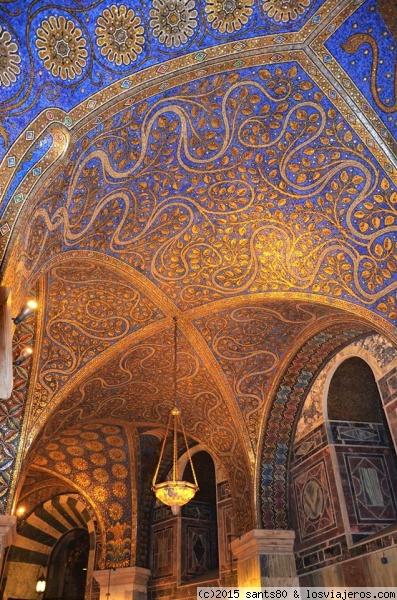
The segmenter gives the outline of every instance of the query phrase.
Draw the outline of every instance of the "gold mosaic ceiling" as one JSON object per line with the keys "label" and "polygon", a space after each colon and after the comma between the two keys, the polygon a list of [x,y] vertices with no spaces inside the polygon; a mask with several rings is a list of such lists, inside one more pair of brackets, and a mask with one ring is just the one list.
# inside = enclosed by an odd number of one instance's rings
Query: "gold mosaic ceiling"
{"label": "gold mosaic ceiling", "polygon": [[[165,423],[171,404],[172,316],[178,315],[180,332],[180,401],[189,438],[212,452],[227,474],[234,497],[240,499],[240,530],[251,528],[258,518],[261,445],[268,425],[267,418],[282,376],[301,347],[321,332],[344,323],[360,336],[374,327],[394,340],[396,312],[396,113],[394,82],[395,43],[373,2],[305,0],[291,3],[242,1],[239,19],[233,2],[161,3],[153,0],[149,19],[136,4],[86,7],[85,25],[76,7],[40,8],[16,28],[12,1],[0,38],[10,57],[2,75],[3,140],[1,238],[2,282],[12,289],[15,314],[33,289],[41,304],[34,327],[34,355],[27,394],[29,407],[18,458],[26,473],[31,460],[34,472],[56,472],[65,485],[91,496],[111,523],[135,518],[122,502],[129,493],[124,480],[141,471],[139,444]],[[160,11],[186,11],[184,24],[171,33],[161,25]],[[111,516],[106,511],[108,481],[118,486]],[[117,21],[119,34],[132,42],[125,47],[109,37],[108,28]],[[31,40],[32,52],[18,62],[25,40]],[[130,458],[122,459],[116,438]],[[72,55],[68,39],[76,41]],[[132,476],[134,495],[139,486]]]}

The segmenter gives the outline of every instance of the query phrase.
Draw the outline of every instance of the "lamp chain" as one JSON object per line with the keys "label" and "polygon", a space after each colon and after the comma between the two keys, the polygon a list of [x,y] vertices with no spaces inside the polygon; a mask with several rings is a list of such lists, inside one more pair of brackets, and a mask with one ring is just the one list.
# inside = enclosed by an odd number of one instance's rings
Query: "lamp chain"
{"label": "lamp chain", "polygon": [[[173,316],[174,326],[174,353],[173,376],[174,406],[169,416],[166,431],[163,440],[159,459],[152,482],[152,488],[158,498],[164,503],[172,507],[181,506],[190,500],[198,489],[197,479],[191,455],[189,448],[186,434],[180,414],[180,410],[178,406],[178,373],[177,369],[178,357],[178,342],[177,317]],[[156,482],[163,456],[172,417],[174,419],[173,424],[173,432],[174,436],[173,443],[173,456],[172,477],[173,487],[171,488],[171,482],[166,482],[157,486]],[[192,483],[180,482],[177,478],[178,446],[178,418],[187,452],[187,454],[195,484],[195,490]],[[173,490],[170,498],[176,498],[174,491],[178,486],[183,489],[192,491],[189,498],[182,502],[174,500],[170,502],[168,497],[159,497],[157,487],[161,489],[168,483],[168,488]]]}
{"label": "lamp chain", "polygon": [[[177,410],[178,397],[177,382],[177,359],[178,355],[177,336],[177,317],[175,316],[173,317],[174,323],[174,367],[173,371],[174,379],[174,406]],[[173,481],[177,481],[177,421],[176,414],[174,414],[174,431],[173,454]]]}
{"label": "lamp chain", "polygon": [[175,316],[173,317],[174,323],[174,367],[173,371],[174,379],[174,405],[177,409],[178,407],[178,399],[177,376],[177,358],[178,354],[177,337],[177,317]]}
{"label": "lamp chain", "polygon": [[155,472],[152,482],[152,486],[155,486],[159,470],[163,455],[167,439],[172,416],[172,414],[170,413],[167,424],[166,431],[164,436],[159,459]]}
{"label": "lamp chain", "polygon": [[185,430],[183,426],[182,420],[180,420],[182,430],[183,434],[188,457],[190,464],[195,484],[198,488],[198,484],[196,475],[191,455],[186,436]]}

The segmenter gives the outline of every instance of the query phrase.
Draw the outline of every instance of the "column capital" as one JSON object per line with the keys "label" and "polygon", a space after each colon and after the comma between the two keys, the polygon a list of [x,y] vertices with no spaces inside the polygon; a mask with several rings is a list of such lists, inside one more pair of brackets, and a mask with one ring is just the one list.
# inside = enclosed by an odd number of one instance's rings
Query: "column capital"
{"label": "column capital", "polygon": [[255,529],[248,532],[239,538],[236,539],[231,542],[231,548],[234,556],[240,560],[244,560],[262,554],[284,554],[293,553],[293,547],[295,536],[295,532],[290,530],[273,530]]}

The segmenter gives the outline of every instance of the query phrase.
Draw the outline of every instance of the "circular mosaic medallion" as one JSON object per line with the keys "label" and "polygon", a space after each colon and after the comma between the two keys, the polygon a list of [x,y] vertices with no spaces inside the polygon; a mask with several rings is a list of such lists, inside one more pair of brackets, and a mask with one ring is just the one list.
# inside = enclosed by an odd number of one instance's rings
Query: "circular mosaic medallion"
{"label": "circular mosaic medallion", "polygon": [[102,425],[98,423],[93,423],[91,424],[87,424],[83,425],[83,429],[88,430],[96,430],[101,429]]}
{"label": "circular mosaic medallion", "polygon": [[58,472],[64,475],[66,475],[70,474],[71,470],[71,466],[66,462],[58,462],[56,466]]}
{"label": "circular mosaic medallion", "polygon": [[263,11],[272,19],[277,23],[281,22],[286,23],[295,20],[305,12],[310,5],[312,0],[265,0],[263,3]]}
{"label": "circular mosaic medallion", "polygon": [[88,468],[88,464],[86,460],[82,458],[74,458],[72,461],[73,466],[77,469],[81,470],[85,470]]}
{"label": "circular mosaic medallion", "polygon": [[96,500],[100,502],[105,502],[108,498],[108,492],[106,488],[104,486],[100,485],[101,486],[95,486],[93,490],[93,495]]}
{"label": "circular mosaic medallion", "polygon": [[108,473],[105,469],[101,468],[96,468],[94,471],[94,478],[100,483],[105,483],[107,482],[109,478],[109,474]]}
{"label": "circular mosaic medallion", "polygon": [[98,433],[90,431],[85,431],[80,434],[80,438],[81,438],[85,440],[97,440],[99,436]]}
{"label": "circular mosaic medallion", "polygon": [[11,40],[11,35],[7,30],[3,30],[0,25],[0,85],[8,87],[17,81],[17,77],[20,73],[20,69],[19,65],[21,61],[17,44]]}
{"label": "circular mosaic medallion", "polygon": [[86,48],[86,42],[82,35],[81,29],[77,27],[73,21],[67,19],[63,16],[56,17],[50,16],[48,20],[43,20],[40,27],[37,30],[37,36],[36,45],[39,50],[38,53],[39,57],[43,62],[45,68],[55,77],[59,77],[63,80],[72,80],[81,75],[86,64],[86,59],[88,55]]}
{"label": "circular mosaic medallion", "polygon": [[253,12],[252,7],[255,0],[206,0],[205,11],[207,14],[207,18],[213,28],[222,33],[232,33],[241,29],[248,21]]}
{"label": "circular mosaic medallion", "polygon": [[112,460],[122,462],[126,460],[126,453],[122,450],[118,448],[111,448],[109,451],[109,455]]}
{"label": "circular mosaic medallion", "polygon": [[104,446],[101,442],[97,441],[90,441],[86,443],[86,448],[91,451],[97,452],[101,452],[103,450]]}
{"label": "circular mosaic medallion", "polygon": [[75,457],[79,457],[83,456],[84,452],[84,449],[80,446],[68,446],[67,449],[68,454]]}
{"label": "circular mosaic medallion", "polygon": [[49,451],[54,451],[59,450],[59,445],[54,443],[49,443],[48,445],[47,443],[46,449]]}
{"label": "circular mosaic medallion", "polygon": [[102,428],[102,432],[109,435],[120,433],[120,428],[116,426],[111,425],[107,425]]}
{"label": "circular mosaic medallion", "polygon": [[80,429],[68,429],[63,432],[63,435],[68,436],[76,436],[80,435],[81,431]]}
{"label": "circular mosaic medallion", "polygon": [[70,446],[79,444],[79,441],[75,438],[61,438],[61,440],[60,440],[62,444]]}
{"label": "circular mosaic medallion", "polygon": [[90,460],[96,465],[101,466],[105,465],[107,461],[105,456],[101,455],[103,454],[96,453],[94,453],[90,455]]}
{"label": "circular mosaic medallion", "polygon": [[123,514],[123,509],[122,505],[116,502],[112,502],[109,506],[109,515],[111,519],[115,521],[119,521],[122,518]]}
{"label": "circular mosaic medallion", "polygon": [[47,465],[48,461],[49,460],[45,457],[41,456],[36,456],[34,459],[33,463],[40,466],[44,466]]}
{"label": "circular mosaic medallion", "polygon": [[195,8],[195,0],[153,0],[152,4],[152,8],[149,13],[151,18],[150,23],[154,36],[158,38],[159,42],[167,47],[178,47],[185,43],[192,37],[197,26],[197,19],[198,13]]}
{"label": "circular mosaic medallion", "polygon": [[97,27],[95,30],[97,37],[97,44],[101,50],[101,54],[108,60],[118,66],[124,65],[128,65],[136,60],[137,56],[141,53],[144,42],[144,28],[142,27],[140,17],[136,15],[132,9],[129,9],[124,5],[117,6],[113,5],[109,9],[105,9],[97,21]]}
{"label": "circular mosaic medallion", "polygon": [[324,493],[320,484],[316,479],[309,479],[306,483],[303,489],[302,494],[302,504],[305,514],[309,520],[316,520],[323,513],[324,509],[325,500],[324,499]]}
{"label": "circular mosaic medallion", "polygon": [[118,436],[108,436],[107,438],[106,436],[106,441],[109,445],[118,447],[122,447],[124,444],[122,437]]}
{"label": "circular mosaic medallion", "polygon": [[75,477],[77,484],[84,488],[86,488],[91,484],[91,480],[89,474],[85,472],[83,473],[77,473]]}
{"label": "circular mosaic medallion", "polygon": [[49,452],[49,455],[52,460],[57,461],[64,461],[66,457],[64,453],[59,451],[51,451],[53,452]]}
{"label": "circular mosaic medallion", "polygon": [[120,498],[120,499],[125,497],[127,493],[127,487],[125,483],[120,481],[118,482],[113,483],[112,488],[113,493],[115,497]]}
{"label": "circular mosaic medallion", "polygon": [[126,478],[128,474],[128,470],[127,469],[124,465],[120,464],[117,463],[112,466],[112,472],[115,477],[119,479],[124,479]]}

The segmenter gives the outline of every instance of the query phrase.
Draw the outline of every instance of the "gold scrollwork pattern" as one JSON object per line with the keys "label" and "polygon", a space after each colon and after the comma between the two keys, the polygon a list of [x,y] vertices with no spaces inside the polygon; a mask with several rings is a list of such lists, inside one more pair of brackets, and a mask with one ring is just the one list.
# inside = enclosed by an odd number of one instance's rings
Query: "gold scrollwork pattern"
{"label": "gold scrollwork pattern", "polygon": [[93,358],[129,333],[149,323],[161,315],[152,302],[126,282],[120,281],[120,276],[105,267],[85,260],[52,268],[48,278],[48,305],[44,327],[46,333],[41,351],[39,380],[36,384],[35,395],[35,404],[38,416],[48,403],[49,399],[74,373]]}
{"label": "gold scrollwork pattern", "polygon": [[[184,310],[212,300],[244,293],[296,291],[346,299],[369,307],[380,302],[387,310],[395,295],[395,191],[385,177],[379,181],[378,169],[364,147],[333,107],[327,109],[324,96],[294,65],[259,69],[256,79],[233,73],[181,87],[177,95],[155,100],[150,107],[147,100],[106,122],[98,133],[91,133],[81,141],[82,159],[71,163],[64,176],[70,182],[66,192],[63,177],[58,178],[44,196],[27,227],[25,250],[20,253],[28,272],[33,270],[55,250],[51,242],[63,230],[60,251],[78,246],[115,255],[150,278],[159,288]],[[364,214],[371,203],[371,223],[366,225]],[[371,270],[371,277],[362,276]]]}
{"label": "gold scrollwork pattern", "polygon": [[263,417],[263,411],[269,396],[271,382],[291,344],[291,340],[296,338],[315,324],[318,319],[331,314],[330,308],[302,303],[268,303],[263,305],[242,306],[199,319],[194,322],[214,354],[231,387],[239,408],[245,418],[254,452],[256,454],[260,428]]}

